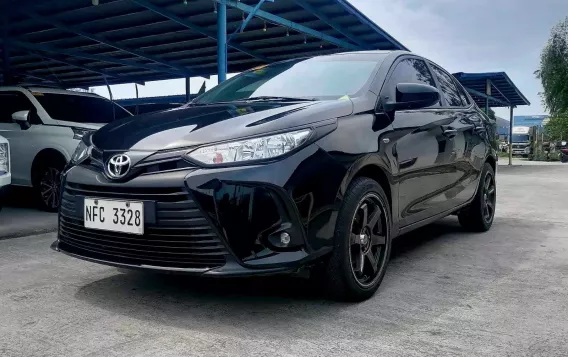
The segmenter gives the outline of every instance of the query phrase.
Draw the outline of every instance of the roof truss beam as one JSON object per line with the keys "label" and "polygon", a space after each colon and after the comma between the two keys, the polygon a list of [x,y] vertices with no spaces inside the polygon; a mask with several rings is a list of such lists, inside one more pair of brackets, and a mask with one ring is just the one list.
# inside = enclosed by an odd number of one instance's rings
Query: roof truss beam
{"label": "roof truss beam", "polygon": [[505,106],[507,107],[511,106],[511,103],[504,101],[495,97],[493,97],[473,89],[466,87],[464,87],[468,92],[477,96],[485,98]]}
{"label": "roof truss beam", "polygon": [[61,63],[77,68],[102,75],[111,78],[121,78],[114,74],[109,73],[102,70],[98,70],[90,67],[79,64],[71,60],[65,59],[59,56],[55,55],[38,54],[31,51],[29,52],[40,57]]}
{"label": "roof truss beam", "polygon": [[28,16],[36,20],[47,24],[68,32],[79,35],[91,40],[114,48],[131,54],[143,58],[169,67],[175,69],[180,72],[180,75],[192,75],[191,70],[184,67],[169,62],[143,52],[106,39],[102,36],[93,34],[82,30],[76,26],[68,25],[54,19],[45,17],[33,12],[25,12]]}
{"label": "roof truss beam", "polygon": [[[152,4],[145,0],[129,0],[151,11],[169,19],[175,22],[192,30],[217,41],[218,40],[217,35],[213,32],[207,29],[197,25],[190,21],[182,18],[161,7]],[[246,47],[239,44],[233,43],[227,45],[249,55],[258,59],[264,62],[272,62],[268,58],[261,54]]]}
{"label": "roof truss beam", "polygon": [[[322,40],[333,44],[339,47],[342,47],[349,50],[361,50],[360,47],[321,32],[312,29],[281,17],[259,9],[256,12],[256,16],[262,19],[291,29]],[[247,13],[251,13],[255,8],[244,3],[231,0],[215,0],[219,3],[225,3],[230,7],[238,9]],[[131,0],[135,2],[139,0]]]}
{"label": "roof truss beam", "polygon": [[295,3],[311,13],[325,23],[363,49],[373,49],[362,41],[356,36],[336,23],[330,18],[322,12],[304,0],[293,0]]}
{"label": "roof truss beam", "polygon": [[86,53],[74,50],[58,48],[42,44],[30,43],[17,40],[11,40],[10,45],[32,51],[38,50],[44,52],[49,52],[57,54],[88,59],[90,60],[110,63],[137,68],[141,68],[153,71],[170,73],[178,76],[182,76],[179,71],[167,68],[158,67],[153,65],[145,64],[133,61],[120,59],[118,58]]}

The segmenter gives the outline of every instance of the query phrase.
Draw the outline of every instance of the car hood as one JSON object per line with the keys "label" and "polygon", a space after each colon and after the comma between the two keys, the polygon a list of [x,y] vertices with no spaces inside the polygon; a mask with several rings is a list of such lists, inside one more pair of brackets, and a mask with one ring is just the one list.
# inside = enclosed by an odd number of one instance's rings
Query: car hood
{"label": "car hood", "polygon": [[291,129],[295,127],[320,121],[350,115],[353,111],[353,105],[350,99],[340,100],[285,103],[266,102],[218,104],[202,106],[188,106],[160,112],[125,118],[108,124],[97,131],[93,136],[93,143],[98,149],[116,151],[138,150],[143,151],[154,151],[187,147],[252,136],[283,130]]}
{"label": "car hood", "polygon": [[66,121],[56,120],[58,125],[70,127],[75,128],[88,129],[97,130],[106,124],[92,123],[88,123],[72,122]]}

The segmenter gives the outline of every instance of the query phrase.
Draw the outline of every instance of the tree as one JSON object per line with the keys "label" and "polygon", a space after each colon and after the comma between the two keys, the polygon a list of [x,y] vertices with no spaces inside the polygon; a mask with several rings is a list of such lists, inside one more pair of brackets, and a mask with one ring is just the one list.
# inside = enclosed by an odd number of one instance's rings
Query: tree
{"label": "tree", "polygon": [[495,113],[493,109],[489,108],[488,117],[494,121],[496,121],[496,117]]}
{"label": "tree", "polygon": [[542,83],[544,91],[542,94],[543,103],[549,111],[551,115],[550,122],[546,125],[546,129],[551,138],[557,139],[568,137],[568,17],[553,28],[550,37],[541,54],[540,69],[535,73]]}

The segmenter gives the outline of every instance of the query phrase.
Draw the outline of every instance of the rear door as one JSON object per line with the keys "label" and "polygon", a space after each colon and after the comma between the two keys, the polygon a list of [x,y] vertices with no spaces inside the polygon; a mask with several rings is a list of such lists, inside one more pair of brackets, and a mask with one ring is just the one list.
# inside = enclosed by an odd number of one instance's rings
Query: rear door
{"label": "rear door", "polygon": [[[441,102],[431,107],[414,110],[403,110],[388,114],[392,116],[394,133],[393,155],[398,170],[396,176],[399,187],[399,206],[400,226],[403,227],[420,221],[447,210],[449,206],[446,194],[451,178],[455,169],[452,164],[453,134],[449,131],[455,119],[454,111],[447,109],[443,97]],[[437,86],[434,77],[425,61],[418,57],[404,56],[393,65],[381,92],[382,101],[387,102],[395,98],[396,85],[400,83],[416,83]]]}
{"label": "rear door", "polygon": [[487,135],[486,126],[482,116],[459,82],[450,74],[435,64],[429,63],[438,83],[441,92],[445,99],[446,107],[454,112],[454,120],[450,126],[456,131],[456,135],[449,143],[451,147],[451,156],[448,160],[453,167],[449,180],[446,195],[450,208],[466,203],[474,196],[477,185],[477,179],[484,163],[487,149],[486,140]]}

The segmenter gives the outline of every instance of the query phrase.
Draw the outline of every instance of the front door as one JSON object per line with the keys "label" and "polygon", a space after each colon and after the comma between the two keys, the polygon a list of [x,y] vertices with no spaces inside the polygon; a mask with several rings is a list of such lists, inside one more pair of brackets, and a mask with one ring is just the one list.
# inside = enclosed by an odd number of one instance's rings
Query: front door
{"label": "front door", "polygon": [[[458,134],[455,124],[457,118],[453,109],[446,109],[443,100],[432,107],[415,110],[398,111],[392,114],[394,134],[393,155],[397,168],[395,175],[399,188],[399,215],[401,227],[415,223],[450,209],[450,204],[446,195],[453,174],[455,170],[454,139]],[[425,61],[416,57],[405,57],[394,64],[381,93],[383,101],[388,101],[395,97],[396,85],[400,83],[412,83],[425,84],[436,87],[436,82]]]}

